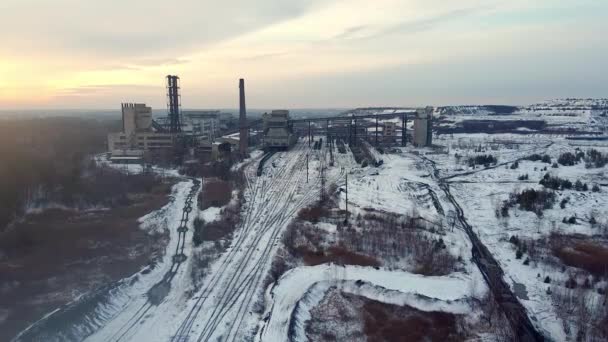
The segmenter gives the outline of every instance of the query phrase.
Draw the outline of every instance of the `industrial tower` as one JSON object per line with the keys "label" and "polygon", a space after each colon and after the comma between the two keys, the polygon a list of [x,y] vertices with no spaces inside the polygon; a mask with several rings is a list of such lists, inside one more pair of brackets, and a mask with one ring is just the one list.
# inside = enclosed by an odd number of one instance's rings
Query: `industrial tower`
{"label": "industrial tower", "polygon": [[244,158],[247,154],[248,144],[248,131],[246,115],[245,96],[245,90],[244,79],[240,78],[239,81],[239,95],[240,99],[239,103],[240,107],[239,118],[239,150],[240,156]]}
{"label": "industrial tower", "polygon": [[166,76],[167,80],[167,104],[168,114],[170,122],[170,133],[177,133],[181,132],[181,115],[180,111],[179,78],[180,77],[173,75]]}

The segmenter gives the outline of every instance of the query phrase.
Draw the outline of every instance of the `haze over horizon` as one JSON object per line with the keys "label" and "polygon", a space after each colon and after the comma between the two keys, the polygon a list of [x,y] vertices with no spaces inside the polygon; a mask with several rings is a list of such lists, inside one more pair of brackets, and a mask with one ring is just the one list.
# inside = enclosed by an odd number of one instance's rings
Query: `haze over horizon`
{"label": "haze over horizon", "polygon": [[294,1],[267,0],[254,2],[233,0],[220,4],[190,0],[171,3],[157,0],[127,2],[115,0],[94,3],[71,0],[3,0],[0,10],[0,109],[112,109],[127,101],[144,102],[156,109],[165,108],[164,75],[176,74],[181,77],[183,108],[233,108],[237,106],[237,79],[246,78],[247,105],[251,108],[348,108],[364,106],[402,106],[464,104],[527,104],[557,97],[605,97],[608,92],[608,40],[607,3],[589,0],[541,1],[467,0],[457,2],[431,1],[364,0]]}

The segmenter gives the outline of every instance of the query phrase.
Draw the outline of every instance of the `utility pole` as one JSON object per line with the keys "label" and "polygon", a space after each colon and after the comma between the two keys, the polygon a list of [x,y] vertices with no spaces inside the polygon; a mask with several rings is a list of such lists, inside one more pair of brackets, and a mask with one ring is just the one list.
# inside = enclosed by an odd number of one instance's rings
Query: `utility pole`
{"label": "utility pole", "polygon": [[404,113],[402,115],[402,146],[405,147],[406,145],[406,131],[407,115],[408,114]]}
{"label": "utility pole", "polygon": [[346,172],[345,175],[345,179],[346,189],[345,194],[346,192],[346,199],[345,204],[346,208],[345,221],[346,223],[348,220],[348,184],[348,172]]}
{"label": "utility pole", "polygon": [[306,181],[308,184],[309,180],[309,156],[307,153],[306,158],[306,179],[307,179]]}
{"label": "utility pole", "polygon": [[320,173],[321,178],[321,182],[320,197],[321,203],[324,203],[325,201],[325,180],[324,169],[324,165],[321,165],[321,175]]}
{"label": "utility pole", "polygon": [[355,119],[355,139],[353,141],[353,145],[357,145],[357,119]]}
{"label": "utility pole", "polygon": [[378,145],[378,117],[376,114],[375,119],[375,144],[377,148]]}
{"label": "utility pole", "polygon": [[310,149],[311,141],[311,121],[308,121],[308,139],[309,137],[308,142],[309,147]]}

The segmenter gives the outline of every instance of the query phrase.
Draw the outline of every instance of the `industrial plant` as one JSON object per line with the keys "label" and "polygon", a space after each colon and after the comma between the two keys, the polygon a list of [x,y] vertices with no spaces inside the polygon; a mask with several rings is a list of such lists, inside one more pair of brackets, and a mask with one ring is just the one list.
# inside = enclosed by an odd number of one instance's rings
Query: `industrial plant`
{"label": "industrial plant", "polygon": [[[182,110],[180,90],[180,77],[173,75],[167,75],[166,83],[167,115],[153,118],[152,108],[143,103],[125,103],[121,104],[122,120],[122,131],[108,134],[109,159],[115,163],[134,163],[138,164],[157,163],[180,164],[195,161],[207,162],[225,158],[243,158],[248,155],[250,146],[258,146],[265,151],[284,151],[289,149],[301,138],[308,139],[310,144],[317,137],[326,137],[326,141],[345,143],[356,146],[363,140],[376,147],[405,146],[409,140],[416,147],[432,146],[432,132],[433,108],[358,108],[333,117],[295,118],[291,116],[289,110],[274,110],[263,114],[261,120],[249,120],[247,116],[244,79],[239,79],[239,116],[237,121],[231,113],[214,110]],[[408,131],[408,123],[413,123],[411,127]]]}

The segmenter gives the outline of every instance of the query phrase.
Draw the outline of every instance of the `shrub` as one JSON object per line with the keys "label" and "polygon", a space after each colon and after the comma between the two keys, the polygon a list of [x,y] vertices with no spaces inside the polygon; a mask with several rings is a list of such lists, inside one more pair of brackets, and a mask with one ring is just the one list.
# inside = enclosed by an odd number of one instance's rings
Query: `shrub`
{"label": "shrub", "polygon": [[558,166],[559,168],[558,163],[554,162],[552,165],[552,168],[558,168]]}
{"label": "shrub", "polygon": [[565,166],[571,166],[575,165],[578,161],[576,156],[572,153],[570,152],[566,152],[562,154],[561,154],[558,159],[558,163]]}
{"label": "shrub", "polygon": [[577,287],[578,285],[576,279],[571,275],[567,281],[565,283],[565,287],[568,288],[573,289]]}
{"label": "shrub", "polygon": [[211,179],[204,182],[202,191],[199,196],[202,211],[210,207],[221,207],[229,203],[232,197],[232,187],[230,183],[226,181],[219,179]]}
{"label": "shrub", "polygon": [[596,184],[594,184],[592,188],[592,192],[599,192],[600,190],[599,186]]}
{"label": "shrub", "polygon": [[542,215],[542,210],[552,208],[555,201],[556,195],[552,192],[547,191],[543,190],[527,189],[519,193],[511,193],[506,205],[509,207],[514,205],[519,204],[520,209],[535,212],[538,216]]}
{"label": "shrub", "polygon": [[[572,182],[566,179],[562,179],[558,177],[554,176],[552,176],[548,173],[546,173],[540,181],[539,184],[543,185],[544,187],[549,188],[555,190],[562,190],[571,189],[573,186]],[[581,186],[582,188],[582,183]]]}
{"label": "shrub", "polygon": [[603,167],[608,164],[608,155],[602,153],[594,149],[592,149],[587,151],[587,155],[585,159],[586,163],[586,166],[591,167],[599,168]]}
{"label": "shrub", "polygon": [[326,211],[321,203],[317,203],[316,205],[309,207],[304,208],[299,211],[298,216],[299,219],[310,222],[315,223],[319,222],[319,219],[327,214]]}
{"label": "shrub", "polygon": [[528,180],[529,178],[528,174],[526,174],[518,176],[518,180]]}
{"label": "shrub", "polygon": [[510,169],[517,169],[519,167],[519,163],[517,161],[515,162],[512,164],[511,163]]}
{"label": "shrub", "polygon": [[548,283],[547,284],[551,282],[551,278],[548,276],[546,276],[544,280],[544,283]]}
{"label": "shrub", "polygon": [[533,154],[529,156],[524,158],[525,160],[536,161],[540,161],[544,163],[550,164],[551,162],[551,157],[548,155]]}
{"label": "shrub", "polygon": [[564,198],[560,201],[560,207],[561,209],[565,209],[566,205],[569,201],[570,198],[568,197]]}
{"label": "shrub", "polygon": [[517,249],[516,254],[516,259],[521,259],[523,255],[523,253],[521,249]]}
{"label": "shrub", "polygon": [[574,189],[578,191],[588,191],[588,187],[587,184],[582,183],[580,180],[577,180],[574,185]]}
{"label": "shrub", "polygon": [[528,258],[526,258],[523,263],[523,265],[527,265],[525,266],[529,265],[530,261],[530,259]]}
{"label": "shrub", "polygon": [[495,164],[497,163],[497,159],[492,155],[487,154],[489,155],[481,155],[469,158],[468,161],[469,166],[474,167],[472,166],[479,165],[486,165]]}

